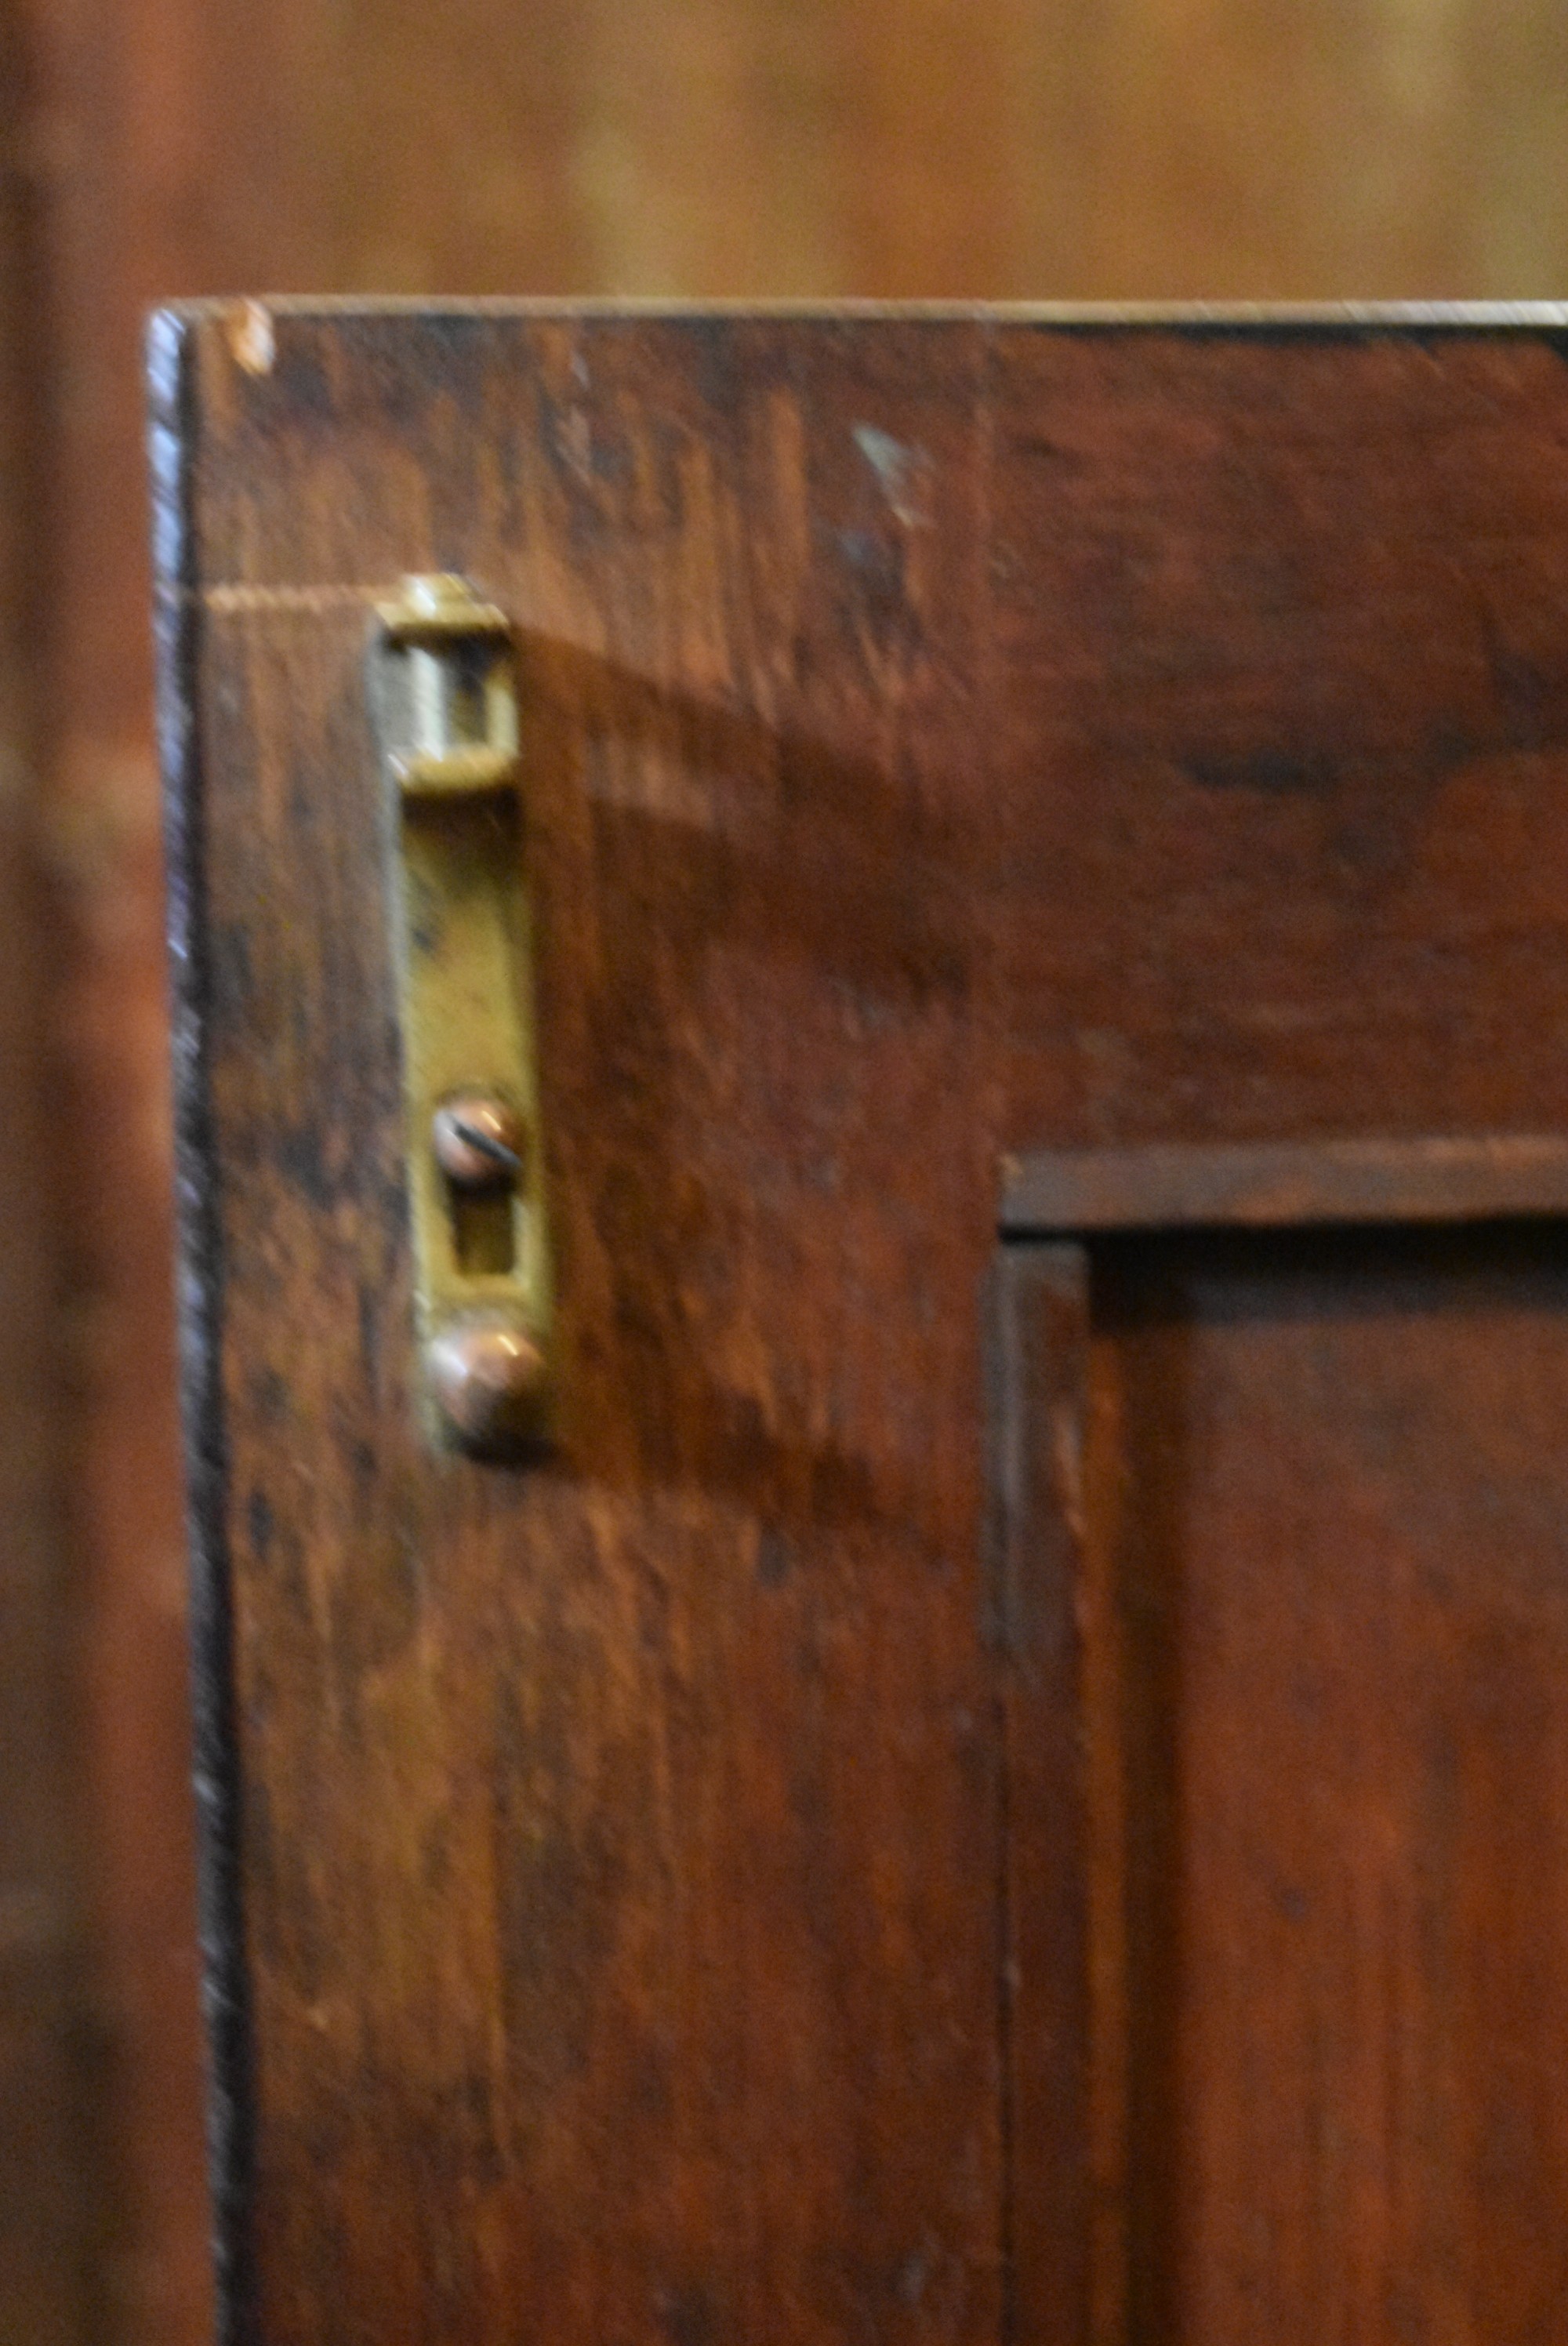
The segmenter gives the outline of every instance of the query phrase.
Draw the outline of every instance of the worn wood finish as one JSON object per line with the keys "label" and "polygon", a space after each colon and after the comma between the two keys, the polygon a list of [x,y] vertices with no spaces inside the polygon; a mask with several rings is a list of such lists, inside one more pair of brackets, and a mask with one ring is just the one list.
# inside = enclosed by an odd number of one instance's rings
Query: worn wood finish
{"label": "worn wood finish", "polygon": [[[903,1400],[912,1369],[944,1423],[962,1425],[980,1384],[972,1238],[992,1211],[980,1113],[942,1114],[976,1082],[941,923],[906,865],[962,752],[962,719],[922,643],[966,628],[979,555],[892,580],[908,530],[852,441],[823,450],[817,492],[872,568],[850,616],[837,539],[814,540],[802,497],[802,414],[837,403],[844,365],[888,432],[928,444],[948,545],[967,537],[974,335],[802,336],[791,329],[524,328],[541,371],[505,363],[508,321],[436,330],[465,376],[424,553],[501,580],[522,632],[547,1127],[562,1298],[560,1450],[548,1471],[521,1477],[428,1457],[410,1402],[407,1280],[373,758],[359,683],[368,614],[357,586],[415,559],[389,495],[426,502],[393,438],[355,445],[292,399],[344,328],[279,320],[278,371],[238,372],[224,320],[196,331],[195,503],[210,1109],[223,1174],[217,1413],[229,1479],[215,1525],[233,1556],[242,1760],[241,1848],[256,2050],[255,2259],[264,2337],[458,2336],[983,2338],[995,2333],[1000,2281],[995,1909],[998,1801],[980,1585],[981,1455],[966,1443],[932,1474],[926,1414]],[[271,480],[299,420],[338,485],[294,508],[318,539],[258,572],[233,560],[245,434]],[[904,1133],[926,1131],[930,1214],[901,1198]],[[920,1299],[916,1328],[890,1329],[878,1300],[889,1286]],[[763,396],[733,442],[736,394],[759,366]],[[493,397],[514,407],[502,451],[480,420]],[[241,999],[256,1047],[244,1066],[228,1042]]]}
{"label": "worn wood finish", "polygon": [[[1095,1530],[1199,1486],[1151,1401],[1121,1450],[1089,1431],[1081,1526],[985,1574],[982,1292],[1009,1152],[1552,1130],[1568,1113],[1561,1035],[1568,976],[1565,321],[1305,320],[1293,326],[928,315],[588,317],[501,305],[421,316],[281,305],[267,320],[217,307],[158,330],[165,586],[185,931],[187,1148],[198,1192],[194,1421],[209,1590],[233,1602],[234,1848],[225,1980],[251,2004],[229,2061],[235,2312],[272,2346],[395,2337],[972,2341],[1062,2319],[1075,2296],[1107,2343],[1183,2286],[1166,2169],[1127,2146],[1169,2043],[1190,2066],[1241,2008],[1234,1984],[1183,2035],[1149,1964],[1170,1907],[1166,1810],[1133,1793],[1160,1766],[1168,1648],[1127,1638],[1124,1548]],[[397,1077],[363,655],[371,602],[402,570],[467,570],[519,624],[552,1209],[560,1248],[565,1406],[554,1461],[521,1476],[429,1455],[412,1409]],[[1248,2300],[1221,2221],[1227,2116],[1199,2083],[1198,2306],[1229,2320]],[[1081,1404],[1057,1337],[1014,1335],[1056,1446],[1013,1484],[1071,1493]],[[1344,1373],[1373,1380],[1337,1465],[1370,1471],[1411,1315],[1398,1340],[1345,1338]],[[1508,1314],[1529,1316],[1527,1266],[1497,1320],[1460,1279],[1479,1402],[1501,1443]],[[1143,1721],[1135,1766],[1107,1728],[1057,1807],[1070,1667],[1099,1719]],[[1026,1310],[1090,1344],[1069,1255]],[[1459,1675],[1421,1720],[1483,1732],[1487,1684]],[[1217,1574],[1253,1522],[1218,1460]],[[1437,1426],[1427,1385],[1390,1485],[1407,1488]],[[1516,2038],[1486,2016],[1454,2022],[1470,2070]],[[1349,2278],[1300,2301],[1361,2318],[1374,2284]],[[1079,1544],[1087,1594],[1071,1663],[1063,1590]],[[1193,1728],[1217,1769],[1227,1735],[1219,1687]],[[1521,2222],[1534,2230],[1553,2176],[1550,2131]],[[1283,1310],[1286,1386],[1318,1356]],[[1400,1635],[1438,1637],[1437,1598],[1411,1597]],[[1056,2185],[1095,2211],[1078,2263]],[[1075,1841],[1088,1851],[1074,1909],[1052,1902]],[[1246,1392],[1217,1307],[1215,1379]],[[1451,1485],[1451,1523],[1478,1521],[1480,1482]],[[1471,2300],[1530,2310],[1544,2249],[1513,2295]],[[1088,1981],[1060,1974],[1078,1933]]]}
{"label": "worn wood finish", "polygon": [[[1561,1952],[1568,1885],[1562,1428],[1568,1407],[1568,1293],[1561,1228],[1103,1240],[1085,1286],[1090,1338],[1047,1356],[1079,1372],[1063,1407],[1084,1430],[1082,1465],[1064,1495],[1053,1409],[1026,1402],[1013,1535],[1043,1605],[1079,1625],[1081,1656],[1070,1727],[1057,1721],[1047,1816],[1098,1784],[1087,1862],[1089,2028],[1075,2044],[1090,2112],[1072,2139],[1102,2196],[1097,2264],[1071,2315],[1019,2329],[1020,2337],[1268,2339],[1551,2338],[1562,2319],[1568,2013]],[[1016,2260],[1023,2276],[1059,2270],[1057,2216],[1044,2191],[1015,2203]],[[1018,2036],[1055,2021],[1062,1989],[1050,1963],[1020,1972]],[[1023,1248],[1011,1278],[1036,1327],[1062,1250]],[[1034,1897],[1061,1858],[1036,1825]],[[1070,1586],[1061,1587],[1062,1525],[1076,1525]]]}
{"label": "worn wood finish", "polygon": [[1116,1785],[1084,1737],[1085,1689],[1105,1651],[1105,1627],[1084,1548],[1091,1325],[1088,1255],[1079,1244],[1056,1243],[1005,1250],[997,1266],[992,1299],[993,1444],[1003,1858],[998,1934],[1002,1959],[1004,2312],[1001,2336],[1009,2341],[1077,2340],[1125,2257],[1121,2228],[1120,2123],[1092,2059],[1094,2046],[1120,2033],[1120,2012],[1105,2009],[1121,1971],[1095,1965],[1095,1851],[1113,1844]]}
{"label": "worn wood finish", "polygon": [[994,507],[987,752],[1006,776],[1007,916],[1002,926],[1009,1137],[1020,1146],[1552,1129],[1568,1105],[1557,1039],[1559,809],[1551,793],[1567,684],[1560,619],[1568,483],[1552,446],[1563,364],[1552,338],[1198,334],[1176,340],[1017,333],[998,343],[993,431],[1008,494]]}
{"label": "worn wood finish", "polygon": [[1568,1213],[1568,1136],[1497,1134],[1452,1138],[1321,1140],[1278,1144],[1152,1144],[1107,1149],[1045,1152],[1003,1163],[1001,1223],[1008,1235],[1207,1225],[1286,1226],[1312,1223],[1443,1221]]}
{"label": "worn wood finish", "polygon": [[1001,1315],[1012,2120],[1011,2296],[1020,2339],[1255,2336],[1285,2346],[1333,2335],[1550,2338],[1561,2319],[1568,2016],[1559,1957],[1568,1898],[1561,1431],[1568,1407],[1568,1296],[1561,1225],[1520,1221],[1482,1229],[1226,1234],[1012,1246],[1004,1254]]}
{"label": "worn wood finish", "polygon": [[137,368],[142,314],[155,299],[252,285],[312,291],[1043,296],[1553,293],[1568,278],[1568,150],[1559,132],[1568,66],[1558,2],[1311,0],[1286,11],[1217,0],[1196,13],[1146,0],[1054,10],[1019,0],[453,0],[324,8],[315,0],[225,9],[204,0],[8,0],[40,66],[23,162],[46,213],[50,261],[26,346],[46,314],[63,361],[41,464],[50,481],[46,759],[65,907],[46,973],[92,1145],[73,1172],[79,1409],[75,1505],[85,1566],[100,1904],[131,2240],[117,2264],[129,2335],[149,2346],[199,2346],[208,2329],[189,1942],[178,1533],[169,1368],[167,1103],[154,773],[145,643],[145,525]]}

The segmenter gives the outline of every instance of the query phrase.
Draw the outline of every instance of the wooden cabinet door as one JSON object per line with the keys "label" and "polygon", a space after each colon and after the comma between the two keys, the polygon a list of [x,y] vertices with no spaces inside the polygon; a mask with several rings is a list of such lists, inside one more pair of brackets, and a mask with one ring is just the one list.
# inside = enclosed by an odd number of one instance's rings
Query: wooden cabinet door
{"label": "wooden cabinet door", "polygon": [[[1568,385],[1558,312],[1131,317],[963,311],[629,314],[506,303],[416,309],[203,306],[154,322],[152,364],[165,742],[170,787],[215,2138],[229,2334],[265,2346],[1521,2346],[1561,2335],[1568,2247]],[[550,1439],[504,1461],[433,1437],[418,1331],[409,1198],[427,1175],[405,1109],[397,841],[366,648],[401,578],[460,574],[513,630],[520,715],[521,874],[530,904],[538,1094],[530,1132],[555,1260]]]}

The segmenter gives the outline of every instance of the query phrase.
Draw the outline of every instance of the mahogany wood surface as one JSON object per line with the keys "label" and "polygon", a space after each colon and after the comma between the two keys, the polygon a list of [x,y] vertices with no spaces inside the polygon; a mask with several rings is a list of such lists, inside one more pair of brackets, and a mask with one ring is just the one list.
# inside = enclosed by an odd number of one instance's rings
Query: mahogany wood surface
{"label": "mahogany wood surface", "polygon": [[1143,0],[1053,10],[1026,0],[373,0],[224,7],[196,0],[0,0],[35,67],[6,75],[20,98],[15,183],[38,215],[47,256],[17,349],[48,413],[32,474],[48,508],[41,637],[42,780],[58,909],[38,974],[81,1135],[57,1152],[70,1230],[72,1528],[83,1591],[84,1780],[107,2060],[95,2121],[121,2174],[110,2278],[119,2335],[142,2346],[202,2346],[209,2328],[187,1823],[188,1728],[168,1296],[167,1096],[159,867],[145,632],[147,528],[137,371],[143,315],[153,300],[251,286],[313,292],[1199,297],[1553,293],[1568,274],[1568,148],[1560,134],[1568,66],[1560,1],[1307,0],[1287,10],[1223,0],[1197,10]]}
{"label": "mahogany wood surface", "polygon": [[[1561,1428],[1568,1401],[1568,1260],[1560,1223],[1440,1231],[1243,1234],[1099,1241],[1077,1282],[1086,1333],[1064,1348],[1048,1316],[1065,1249],[1022,1247],[1010,1260],[1013,1324],[1026,1374],[1011,1524],[1033,1610],[1068,1626],[1071,1727],[1055,1720],[1018,1866],[1014,2042],[1051,2162],[1059,2110],[1069,2109],[1096,2215],[1074,2303],[1063,2311],[1060,2221],[1049,2189],[1018,2191],[1012,2214],[1019,2338],[1093,2340],[1551,2339],[1560,2331],[1565,2281],[1568,1841],[1563,1827],[1568,1694]],[[1062,1917],[1059,1841],[1045,1818],[1087,1815],[1078,1977],[1091,1984],[1087,2028],[1061,2034],[1060,1935],[1030,1965],[1032,1914]],[[1076,1428],[1070,1489],[1059,1490],[1062,1422]],[[1042,1373],[1067,1389],[1044,1405]]]}
{"label": "mahogany wood surface", "polygon": [[[1548,1135],[1564,1112],[1567,397],[1557,312],[1532,321],[1035,319],[982,313],[581,315],[505,304],[438,312],[216,306],[160,321],[154,353],[168,757],[177,820],[193,1455],[203,1576],[231,2323],[267,2342],[1319,2336],[1308,2312],[1380,2341],[1538,2320],[1555,2122],[1527,2096],[1518,2138],[1399,2168],[1394,2183],[1312,2164],[1268,2105],[1367,2117],[1370,2050],[1414,2034],[1463,2082],[1524,2041],[1488,1984],[1441,1981],[1418,1918],[1359,1947],[1358,1908],[1334,1905],[1336,1831],[1384,1837],[1352,1870],[1355,1896],[1410,1895],[1412,1870],[1461,1851],[1430,1910],[1469,1947],[1491,1913],[1504,1949],[1535,1950],[1561,1877],[1546,1796],[1519,1813],[1524,1889],[1481,1847],[1532,1766],[1554,1769],[1549,1650],[1532,1664],[1538,1726],[1496,1735],[1511,1604],[1553,1619],[1550,1475],[1507,1499],[1538,1545],[1463,1601],[1482,1661],[1447,1643],[1441,1581],[1488,1518],[1451,1415],[1472,1397],[1482,1446],[1512,1475],[1560,1399],[1550,1250],[1406,1270],[1328,1257],[1298,1301],[1288,1268],[1263,1298],[1224,1255],[1166,1311],[1207,1398],[1195,1419],[1152,1368],[1137,1385],[1143,1289],[1115,1289],[1098,1323],[1069,1246],[1036,1282],[1047,1333],[999,1345],[1003,1484],[1063,1522],[989,1545],[982,1305],[1009,1154],[1131,1146]],[[375,760],[361,662],[371,607],[400,572],[459,569],[514,616],[525,705],[528,863],[539,911],[543,1084],[565,1332],[558,1441],[525,1474],[433,1455],[412,1407],[407,1263]],[[1261,2039],[1262,2084],[1220,2074],[1256,2014],[1234,1947],[1272,1953],[1248,1851],[1250,1779],[1272,1749],[1325,1795],[1285,1882],[1307,1902],[1303,1985]],[[1477,1806],[1432,1818],[1438,1765],[1379,1811],[1380,1636],[1410,1676],[1399,1722],[1431,1749],[1479,1739]],[[1290,1532],[1278,1601],[1298,1609],[1275,1656],[1253,1540],[1293,1474],[1319,1506],[1335,1476],[1363,1546],[1338,1545],[1323,1515]],[[1439,1456],[1410,1558],[1381,1592],[1356,1566]],[[1094,1719],[1131,1721],[1054,1798],[1074,1674]],[[1513,2280],[1488,2280],[1474,2243],[1526,2168]],[[1321,2045],[1321,2002],[1408,1961],[1384,2000]],[[1128,1637],[1158,1569],[1186,1596],[1184,1635]],[[1186,1734],[1199,1783],[1239,1780],[1235,1803],[1182,1810],[1166,1750]],[[1292,1744],[1268,1707],[1341,1670]],[[1213,1973],[1212,1994],[1162,1968],[1170,1943]],[[1419,2260],[1422,2224],[1455,2241],[1437,2279]],[[1083,1430],[1133,1378],[1123,1433]],[[1310,2225],[1293,2198],[1305,2175],[1335,2183]],[[1437,2103],[1363,2138],[1410,2144]],[[1255,2170],[1263,2249],[1236,2202]]]}
{"label": "mahogany wood surface", "polygon": [[1091,1931],[1106,1847],[1112,1850],[1120,1744],[1109,1736],[1089,1744],[1085,1661],[1105,1650],[1091,1611],[1105,1585],[1088,1572],[1084,1476],[1092,1329],[1088,1256],[1080,1245],[1064,1242],[1008,1247],[997,1264],[993,1301],[993,1427],[1004,1860],[1000,1919],[1003,2135],[1004,2340],[1051,2341],[1114,2336],[1125,2249],[1120,2164],[1125,2128],[1104,2101],[1108,2065],[1093,2061],[1095,2046],[1125,2032],[1119,2009],[1106,2007],[1123,1975],[1113,1933]]}

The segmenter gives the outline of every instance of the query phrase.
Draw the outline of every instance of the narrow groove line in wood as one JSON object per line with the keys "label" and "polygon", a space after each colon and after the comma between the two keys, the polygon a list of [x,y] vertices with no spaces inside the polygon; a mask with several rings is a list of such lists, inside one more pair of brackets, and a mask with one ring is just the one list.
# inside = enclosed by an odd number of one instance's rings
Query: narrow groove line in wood
{"label": "narrow groove line in wood", "polygon": [[1042,1152],[1003,1159],[1001,1225],[1005,1235],[1104,1229],[1479,1219],[1568,1213],[1568,1135],[1528,1134],[1322,1140],[1248,1144],[1156,1144],[1100,1149]]}

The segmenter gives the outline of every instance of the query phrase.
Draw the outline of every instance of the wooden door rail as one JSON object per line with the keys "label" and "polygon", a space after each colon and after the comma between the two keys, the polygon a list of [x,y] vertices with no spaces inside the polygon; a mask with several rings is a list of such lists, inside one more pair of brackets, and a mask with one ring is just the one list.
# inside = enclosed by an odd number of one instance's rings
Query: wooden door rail
{"label": "wooden door rail", "polygon": [[1167,1228],[1458,1221],[1568,1214],[1568,1133],[1523,1135],[1312,1139],[1274,1143],[1163,1144],[1033,1153],[1003,1158],[1001,1227],[1004,1236]]}

